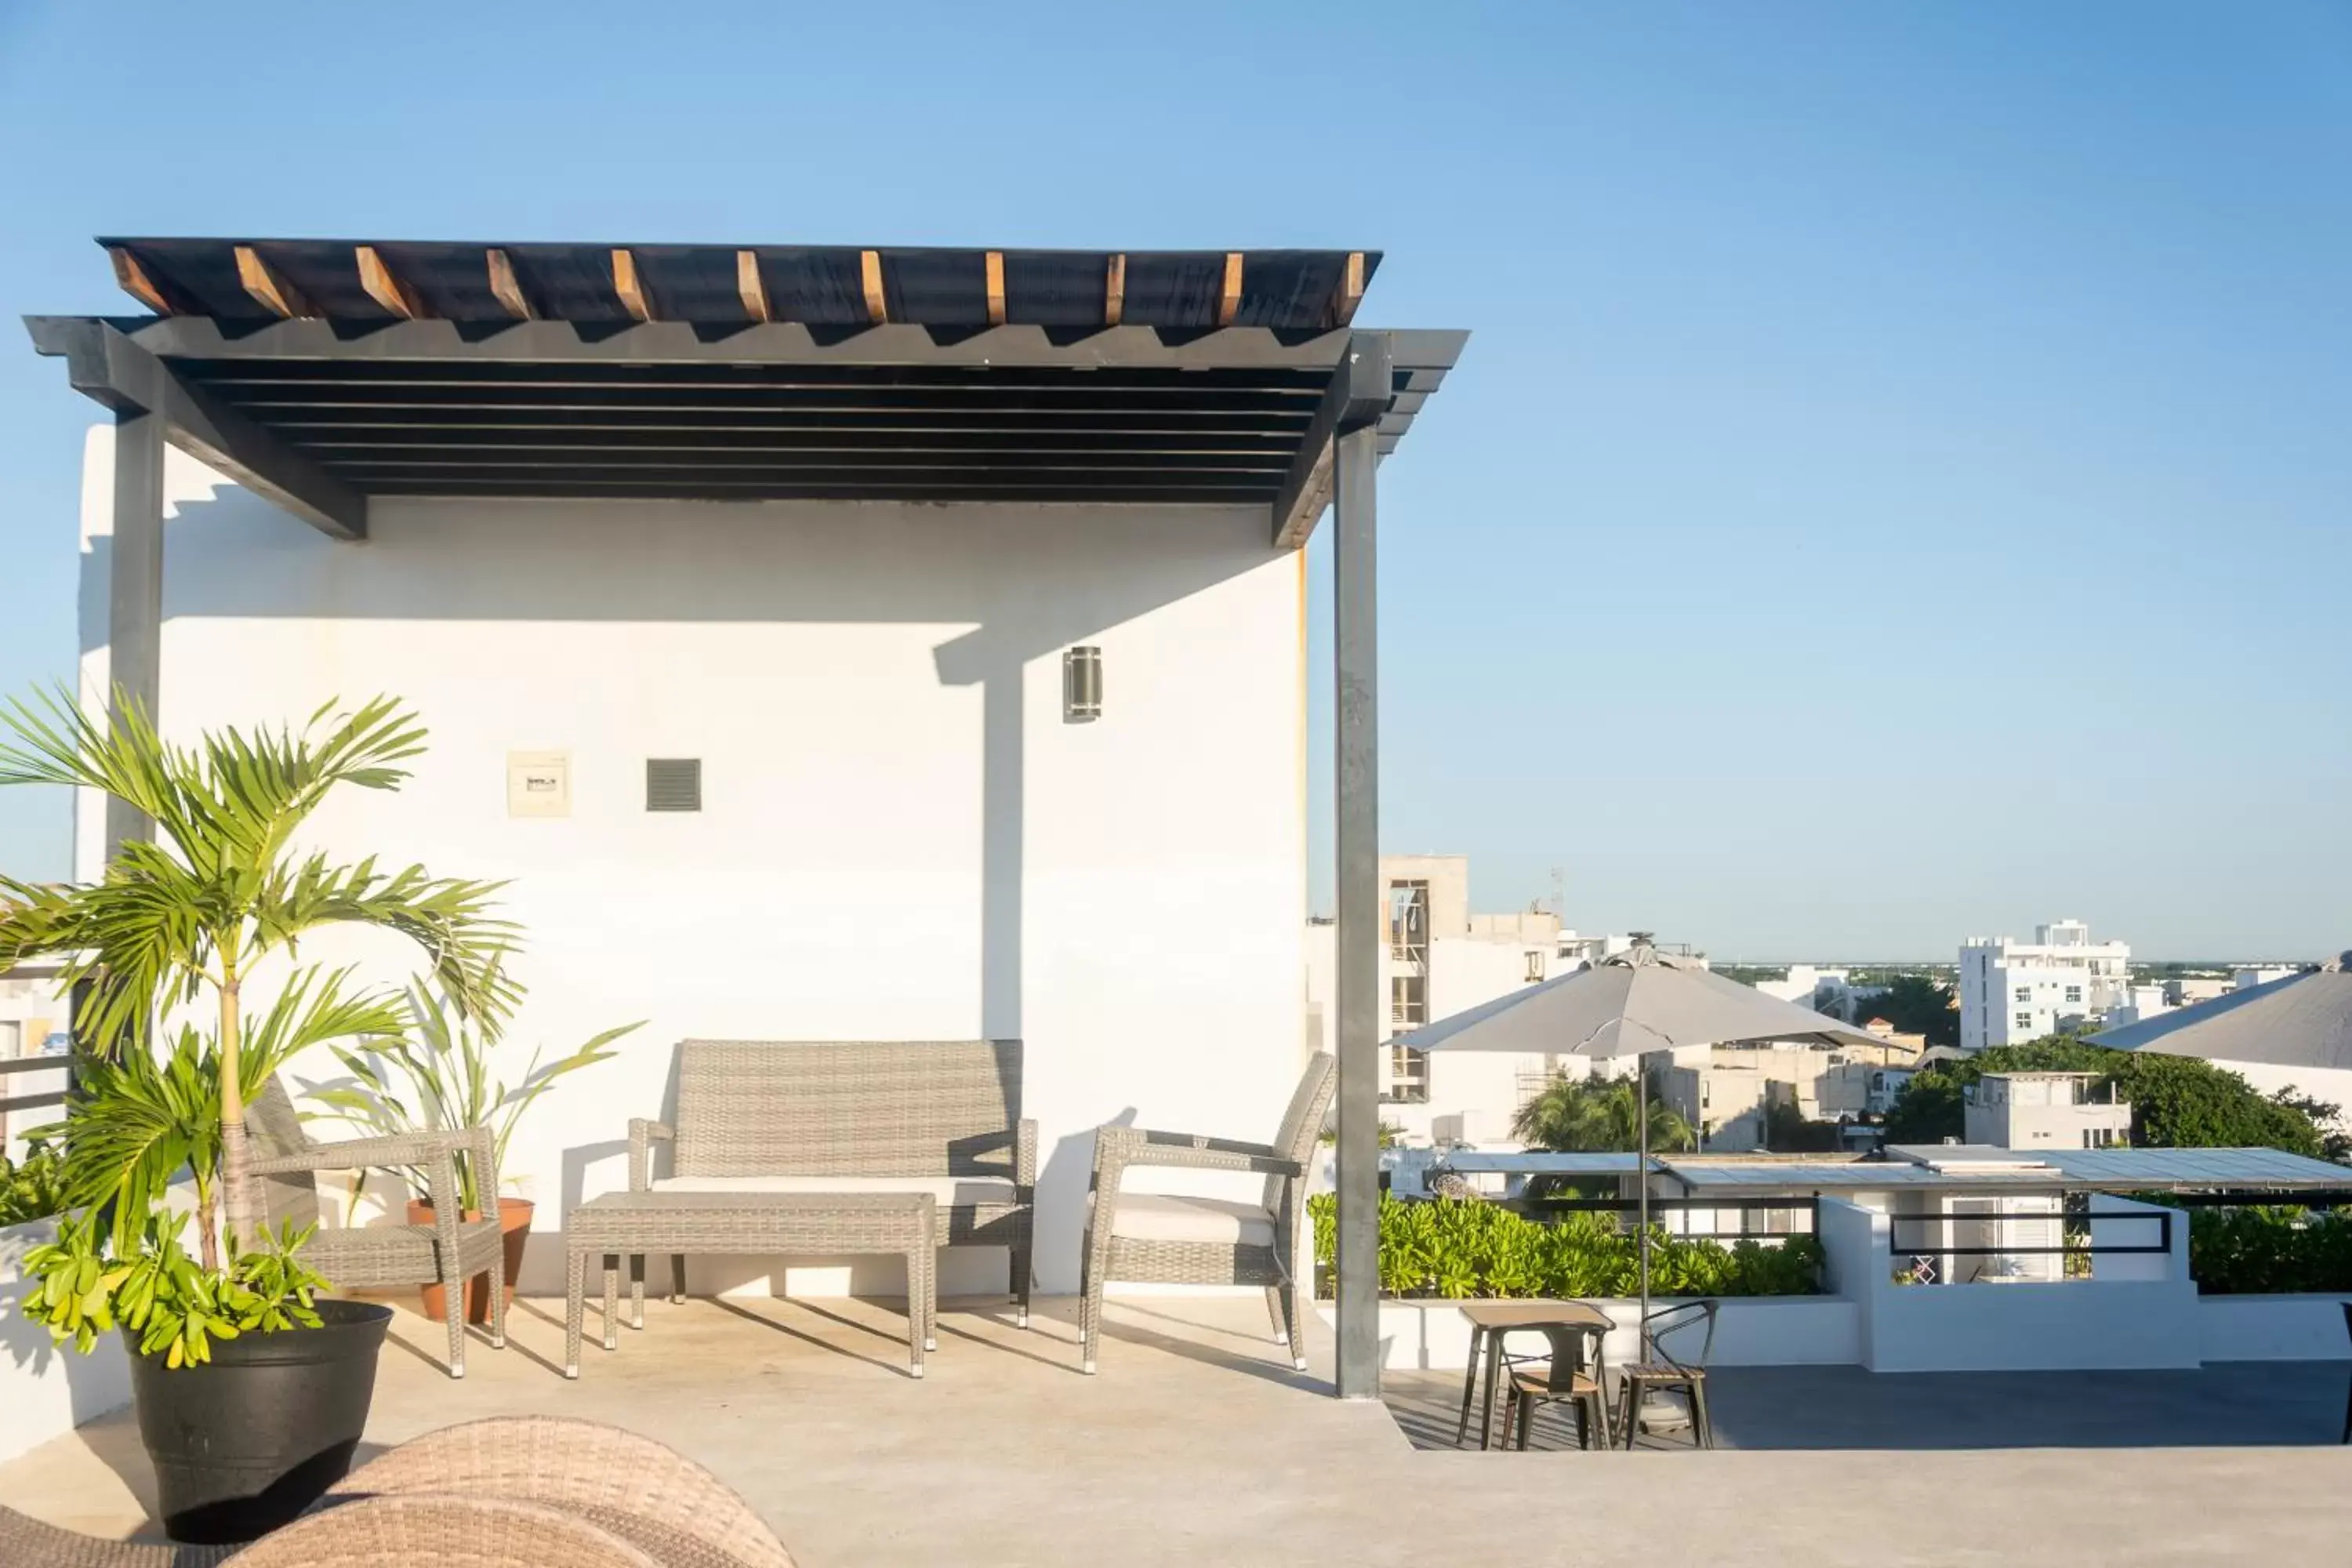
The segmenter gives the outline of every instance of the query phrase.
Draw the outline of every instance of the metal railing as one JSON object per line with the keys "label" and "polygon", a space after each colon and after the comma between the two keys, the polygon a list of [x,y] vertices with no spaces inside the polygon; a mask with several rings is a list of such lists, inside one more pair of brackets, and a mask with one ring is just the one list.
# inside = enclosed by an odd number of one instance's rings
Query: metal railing
{"label": "metal railing", "polygon": [[[2173,1211],[2164,1209],[2127,1211],[2076,1211],[2041,1213],[1967,1213],[1938,1215],[1889,1215],[1889,1255],[1922,1258],[1990,1257],[2152,1255],[2171,1251]],[[1904,1243],[1900,1227],[1905,1225],[1995,1226],[2018,1224],[2057,1225],[2062,1228],[2059,1245],[2001,1244],[1967,1247],[1911,1246]],[[2134,1222],[2156,1226],[2158,1240],[2151,1244],[2097,1240],[2095,1232],[2087,1228],[2095,1222]]]}
{"label": "metal railing", "polygon": [[38,1073],[65,1073],[67,1085],[52,1091],[0,1095],[0,1125],[14,1126],[10,1120],[17,1112],[63,1106],[72,1084],[73,1058],[68,1055],[20,1058],[0,1061],[0,1089],[8,1087],[7,1080],[18,1076]]}

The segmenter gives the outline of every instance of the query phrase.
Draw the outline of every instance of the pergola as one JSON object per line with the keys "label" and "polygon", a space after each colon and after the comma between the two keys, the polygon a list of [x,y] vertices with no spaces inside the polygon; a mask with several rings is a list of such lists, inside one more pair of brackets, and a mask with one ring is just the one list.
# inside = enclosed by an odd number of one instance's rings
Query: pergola
{"label": "pergola", "polygon": [[[160,689],[164,445],[174,445],[338,541],[363,542],[375,496],[863,500],[1263,506],[1273,547],[1301,547],[1328,503],[1335,510],[1338,936],[1339,1394],[1377,1397],[1377,1097],[1382,903],[1377,878],[1376,471],[1464,347],[1465,332],[1359,329],[1353,319],[1379,253],[1315,250],[1144,252],[135,238],[104,240],[119,282],[151,315],[27,318],[37,351],[66,359],[72,385],[112,411],[116,426],[109,652],[117,697],[155,710]],[[134,816],[109,820],[110,842],[147,831]]]}

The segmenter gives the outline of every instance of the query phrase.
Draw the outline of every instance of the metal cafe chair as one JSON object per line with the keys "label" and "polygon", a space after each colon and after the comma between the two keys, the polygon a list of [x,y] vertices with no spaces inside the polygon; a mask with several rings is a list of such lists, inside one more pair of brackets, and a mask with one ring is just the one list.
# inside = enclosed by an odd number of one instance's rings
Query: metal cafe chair
{"label": "metal cafe chair", "polygon": [[[1626,1448],[1633,1449],[1642,1431],[1661,1432],[1689,1428],[1698,1448],[1713,1448],[1713,1436],[1706,1394],[1706,1363],[1710,1354],[1720,1303],[1713,1299],[1679,1303],[1654,1310],[1643,1320],[1642,1342],[1647,1352],[1644,1360],[1620,1371],[1622,1407],[1619,1417]],[[1660,1342],[1666,1335],[1704,1324],[1704,1335],[1696,1359],[1685,1361],[1664,1351]]]}
{"label": "metal cafe chair", "polygon": [[1567,1401],[1577,1410],[1579,1448],[1609,1447],[1611,1440],[1602,1345],[1607,1328],[1586,1324],[1557,1323],[1535,1326],[1549,1342],[1551,1354],[1540,1373],[1522,1366],[1511,1368],[1505,1413],[1505,1430],[1515,1435],[1512,1445],[1520,1451],[1529,1447],[1534,1413],[1539,1405]]}

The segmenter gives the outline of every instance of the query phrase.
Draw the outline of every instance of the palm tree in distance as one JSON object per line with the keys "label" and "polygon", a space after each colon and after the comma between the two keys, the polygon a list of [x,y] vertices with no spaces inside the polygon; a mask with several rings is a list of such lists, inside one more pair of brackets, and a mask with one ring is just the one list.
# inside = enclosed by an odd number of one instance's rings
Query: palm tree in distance
{"label": "palm tree in distance", "polygon": [[[1597,1080],[1555,1076],[1538,1094],[1523,1104],[1513,1119],[1513,1135],[1530,1148],[1553,1152],[1633,1152],[1639,1147],[1640,1121],[1635,1082],[1632,1079]],[[1664,1100],[1654,1081],[1647,1097],[1650,1149],[1655,1153],[1695,1150],[1696,1142],[1688,1122]]]}

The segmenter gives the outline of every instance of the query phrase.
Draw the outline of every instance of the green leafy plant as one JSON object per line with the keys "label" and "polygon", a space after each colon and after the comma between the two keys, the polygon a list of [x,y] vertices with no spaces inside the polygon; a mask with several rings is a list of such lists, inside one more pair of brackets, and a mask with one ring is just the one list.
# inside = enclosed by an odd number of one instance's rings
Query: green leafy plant
{"label": "green leafy plant", "polygon": [[[120,844],[100,881],[38,885],[0,877],[0,973],[30,958],[58,959],[64,984],[89,986],[76,1022],[85,1040],[62,1131],[65,1196],[84,1210],[39,1257],[27,1310],[86,1350],[101,1329],[121,1321],[175,1366],[202,1363],[214,1338],[316,1324],[310,1299],[324,1284],[296,1259],[309,1233],[264,1235],[244,1108],[284,1061],[309,1046],[397,1032],[407,1021],[395,994],[352,991],[352,972],[299,963],[301,939],[327,926],[357,925],[395,931],[422,946],[436,981],[483,1019],[500,1020],[520,994],[501,969],[514,930],[489,911],[497,885],[432,878],[419,866],[386,872],[371,858],[345,867],[292,848],[300,827],[338,788],[397,789],[425,737],[412,715],[384,698],[343,713],[325,704],[300,727],[208,732],[193,748],[164,743],[136,703],[117,693],[114,719],[100,724],[64,689],[0,709],[0,782],[92,789],[131,808],[153,829]],[[181,1247],[182,1217],[165,1218],[168,1188],[184,1174],[193,1178],[197,1237],[194,1259]],[[267,1007],[252,1008],[247,986],[273,965],[291,965]]]}
{"label": "green leafy plant", "polygon": [[2352,1214],[2342,1210],[2315,1211],[2293,1205],[2256,1205],[2244,1207],[2196,1209],[2189,1213],[2190,1274],[2205,1293],[2352,1292]]}
{"label": "green leafy plant", "polygon": [[[603,1031],[569,1054],[543,1063],[544,1048],[535,1049],[519,1079],[510,1083],[495,1069],[503,1039],[498,1022],[470,1014],[462,996],[417,985],[407,994],[408,1030],[365,1042],[359,1047],[331,1047],[353,1082],[312,1089],[309,1097],[373,1132],[390,1134],[489,1125],[494,1131],[497,1164],[503,1170],[509,1142],[526,1110],[561,1078],[613,1058],[612,1043],[642,1026],[642,1021]],[[455,1156],[463,1207],[471,1214],[483,1208],[480,1175],[469,1152]],[[407,1173],[412,1195],[423,1200],[430,1194],[423,1172]]]}
{"label": "green leafy plant", "polygon": [[[1486,1202],[1446,1199],[1414,1204],[1383,1193],[1379,1213],[1379,1272],[1384,1295],[1442,1299],[1631,1296],[1638,1289],[1640,1265],[1637,1235],[1600,1214],[1575,1211],[1557,1221],[1537,1222]],[[1810,1294],[1819,1290],[1825,1258],[1816,1237],[1788,1236],[1776,1245],[1745,1239],[1726,1247],[1710,1240],[1675,1237],[1654,1226],[1650,1237],[1653,1294],[1727,1297]],[[1336,1258],[1336,1198],[1323,1193],[1308,1199],[1317,1263],[1328,1268]]]}
{"label": "green leafy plant", "polygon": [[32,1141],[22,1161],[13,1161],[0,1153],[0,1229],[49,1217],[68,1207],[63,1155],[45,1142]]}
{"label": "green leafy plant", "polygon": [[329,1285],[296,1256],[312,1233],[286,1226],[248,1250],[231,1238],[223,1268],[203,1268],[184,1250],[179,1238],[185,1215],[153,1215],[148,1218],[141,1245],[128,1258],[114,1256],[95,1213],[62,1225],[57,1240],[27,1253],[26,1315],[47,1325],[54,1342],[87,1352],[119,1323],[137,1335],[142,1353],[163,1355],[172,1369],[208,1362],[213,1341],[320,1324],[314,1300]]}

